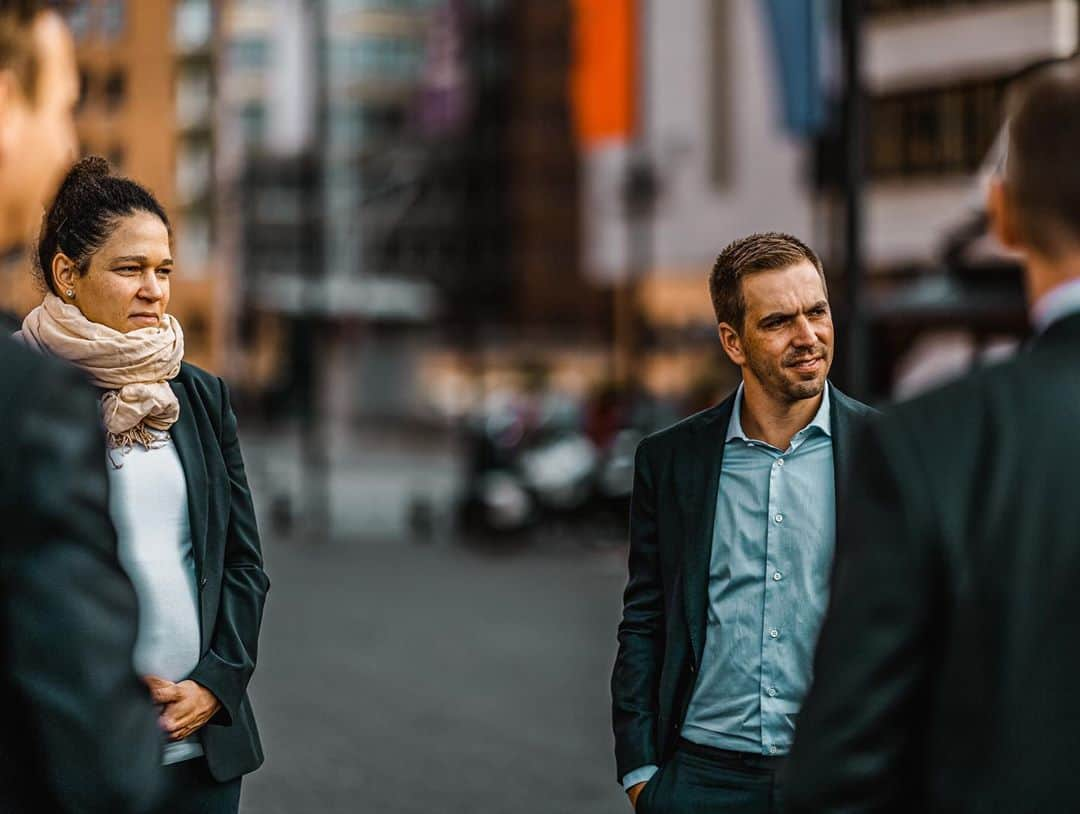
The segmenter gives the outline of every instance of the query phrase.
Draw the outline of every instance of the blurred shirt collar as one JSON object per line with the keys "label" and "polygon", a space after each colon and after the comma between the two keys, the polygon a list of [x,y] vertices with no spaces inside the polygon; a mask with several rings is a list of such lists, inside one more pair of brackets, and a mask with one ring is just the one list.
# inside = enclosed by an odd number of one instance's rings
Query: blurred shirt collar
{"label": "blurred shirt collar", "polygon": [[1036,334],[1041,334],[1053,323],[1080,311],[1080,279],[1074,279],[1054,287],[1040,298],[1033,306],[1031,310],[1031,321]]}
{"label": "blurred shirt collar", "polygon": [[[813,429],[817,429],[825,435],[831,437],[830,383],[826,382],[820,406],[811,422],[794,436],[792,440],[792,447],[797,446]],[[736,393],[731,416],[729,421],[725,443],[734,440],[740,440],[748,442],[755,441],[746,435],[741,424],[741,407],[743,399],[744,386],[741,382]],[[1080,299],[1077,299],[1077,307],[1080,311]]]}

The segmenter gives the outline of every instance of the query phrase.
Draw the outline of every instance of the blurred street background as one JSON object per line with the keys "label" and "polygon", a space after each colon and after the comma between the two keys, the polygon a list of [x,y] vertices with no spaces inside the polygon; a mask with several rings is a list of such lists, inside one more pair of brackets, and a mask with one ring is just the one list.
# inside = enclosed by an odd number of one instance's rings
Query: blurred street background
{"label": "blurred street background", "polygon": [[[188,360],[225,377],[232,389],[273,582],[253,691],[268,761],[245,785],[246,812],[619,812],[627,806],[614,781],[607,688],[625,569],[625,527],[635,445],[643,435],[716,402],[736,386],[736,372],[720,353],[706,282],[714,257],[729,241],[754,231],[787,230],[809,242],[824,259],[839,336],[833,383],[874,404],[908,396],[1014,351],[1027,329],[1018,265],[986,236],[982,191],[1002,157],[1001,112],[1008,84],[1035,64],[1076,54],[1080,22],[1075,0],[83,0],[69,15],[80,57],[80,145],[154,190],[175,220],[177,266],[170,309],[184,327]],[[0,264],[0,324],[12,326],[40,300],[24,261]]]}

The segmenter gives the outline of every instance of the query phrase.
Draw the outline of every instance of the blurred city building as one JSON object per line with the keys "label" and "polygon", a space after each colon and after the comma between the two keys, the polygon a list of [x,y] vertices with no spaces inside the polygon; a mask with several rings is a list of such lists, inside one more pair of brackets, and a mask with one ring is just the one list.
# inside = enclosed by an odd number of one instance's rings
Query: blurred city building
{"label": "blurred city building", "polygon": [[[824,257],[842,330],[845,326],[842,186],[846,152],[838,124],[843,99],[838,5],[801,39],[789,39],[794,28],[786,10],[753,0],[627,1],[631,56],[623,60],[632,96],[627,124],[584,140],[584,257],[589,274],[625,292],[638,319],[634,368],[654,391],[680,393],[706,385],[711,371],[719,373],[718,389],[734,384],[715,341],[715,324],[705,282],[716,254],[729,240],[750,232],[777,229],[806,237]],[[880,399],[891,395],[896,379],[916,368],[922,385],[938,380],[918,357],[944,347],[942,370],[955,374],[957,357],[976,364],[985,350],[991,357],[1026,327],[1017,263],[997,254],[990,263],[960,264],[956,241],[976,240],[986,176],[980,167],[993,165],[1006,87],[1013,75],[1034,63],[1076,53],[1078,25],[1076,0],[875,0],[865,5],[859,35],[867,113],[864,232],[865,317],[872,370],[864,396]],[[646,213],[628,211],[627,185],[642,166],[650,173],[654,197]],[[820,91],[825,126],[819,135],[791,123],[809,116],[819,103],[805,96]],[[578,8],[598,19],[620,3],[577,0]],[[955,338],[933,339],[942,325],[963,332],[964,353],[957,354]],[[609,16],[604,49],[623,52]],[[819,89],[801,75],[820,69]]]}
{"label": "blurred city building", "polygon": [[[217,107],[216,72],[217,47],[215,3],[208,0],[81,0],[73,4],[69,19],[76,43],[82,93],[76,119],[82,153],[104,155],[117,170],[153,189],[175,224],[177,269],[170,308],[184,326],[187,358],[217,370],[224,360],[232,279],[215,250],[218,185],[215,170]],[[40,302],[41,294],[23,260],[0,269],[0,307],[20,317]]]}
{"label": "blurred city building", "polygon": [[1023,337],[1027,324],[1019,263],[993,244],[985,229],[984,201],[987,179],[1003,158],[1004,144],[1000,137],[1006,92],[1011,80],[1032,65],[1076,54],[1080,21],[1076,0],[873,0],[865,26],[865,82],[869,97],[868,174],[865,226],[866,264],[869,275],[870,357],[876,361],[869,382],[874,397],[909,396],[1000,356]]}
{"label": "blurred city building", "polygon": [[236,265],[240,270],[244,349],[239,367],[272,411],[321,406],[339,418],[416,418],[427,412],[453,412],[476,398],[486,378],[511,375],[523,356],[575,357],[581,340],[605,349],[607,299],[581,274],[579,161],[573,137],[568,94],[573,18],[568,0],[237,0],[226,11],[225,135]]}
{"label": "blurred city building", "polygon": [[883,270],[936,262],[939,246],[934,240],[971,209],[982,204],[973,185],[974,176],[990,150],[1001,126],[1005,89],[1013,74],[1037,61],[1074,54],[1077,45],[1078,23],[1076,0],[872,0],[865,30],[865,77],[870,99],[869,171],[872,182],[868,201],[867,238],[870,265]]}
{"label": "blurred city building", "polygon": [[[813,150],[806,140],[784,132],[772,44],[763,5],[757,0],[701,0],[626,2],[626,45],[598,35],[600,47],[630,52],[623,61],[630,76],[617,86],[631,94],[629,121],[584,141],[586,258],[588,272],[630,301],[631,361],[632,374],[654,391],[677,397],[698,391],[697,403],[721,395],[736,384],[736,375],[719,348],[706,279],[717,254],[732,239],[754,231],[783,230],[813,239],[818,231],[809,169]],[[578,0],[584,14],[610,12],[612,4],[594,0]],[[641,186],[652,200],[632,201],[632,191]]]}
{"label": "blurred city building", "polygon": [[[273,416],[326,412],[340,420],[450,417],[477,405],[490,393],[543,377],[549,386],[581,395],[613,385],[699,402],[732,386],[734,375],[718,349],[706,278],[716,254],[729,240],[752,231],[779,229],[808,237],[825,258],[839,312],[844,311],[840,191],[845,147],[832,126],[817,135],[792,125],[792,103],[831,114],[843,100],[835,19],[823,23],[820,106],[812,82],[792,92],[790,41],[780,38],[776,15],[757,0],[80,0],[72,11],[83,89],[77,123],[84,151],[99,153],[158,193],[175,218],[179,264],[172,307],[186,328],[189,358],[229,374]],[[940,346],[965,365],[1024,329],[1016,263],[988,250],[978,231],[981,183],[992,164],[1005,89],[1013,74],[1036,61],[1073,54],[1077,47],[1077,0],[871,0],[861,31],[868,118],[864,234],[872,396],[886,396],[899,378],[934,381],[922,356]],[[40,298],[23,263],[0,269],[0,309],[21,316]],[[943,324],[956,335],[935,340]]]}

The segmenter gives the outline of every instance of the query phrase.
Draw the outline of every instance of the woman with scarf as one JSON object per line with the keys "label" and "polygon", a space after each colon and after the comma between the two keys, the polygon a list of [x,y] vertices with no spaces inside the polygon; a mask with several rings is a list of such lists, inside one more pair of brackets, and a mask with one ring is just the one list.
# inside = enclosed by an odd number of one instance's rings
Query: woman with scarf
{"label": "woman with scarf", "polygon": [[37,257],[47,293],[42,304],[28,315],[17,337],[30,347],[61,358],[82,369],[101,391],[100,404],[108,442],[111,514],[117,533],[119,558],[135,586],[140,614],[134,661],[160,711],[167,792],[161,812],[237,813],[242,775],[256,769],[264,759],[246,689],[255,666],[258,635],[269,582],[264,570],[253,508],[226,385],[216,377],[183,361],[183,333],[177,320],[167,313],[172,269],[170,224],[162,207],[149,191],[129,179],[112,175],[105,160],[93,156],[77,163],[67,176],[43,222]]}

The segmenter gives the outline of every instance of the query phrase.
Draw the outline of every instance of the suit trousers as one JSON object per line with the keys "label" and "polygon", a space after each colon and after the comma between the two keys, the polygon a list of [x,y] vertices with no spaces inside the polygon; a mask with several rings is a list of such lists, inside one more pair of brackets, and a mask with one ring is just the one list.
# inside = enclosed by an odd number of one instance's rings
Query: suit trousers
{"label": "suit trousers", "polygon": [[158,814],[238,814],[242,779],[238,778],[223,783],[213,779],[204,756],[163,767],[165,779],[163,799],[157,808]]}
{"label": "suit trousers", "polygon": [[636,814],[778,814],[782,809],[782,777],[776,759],[755,759],[755,755],[744,759],[723,756],[708,748],[682,742],[671,757],[646,785],[638,799]]}

